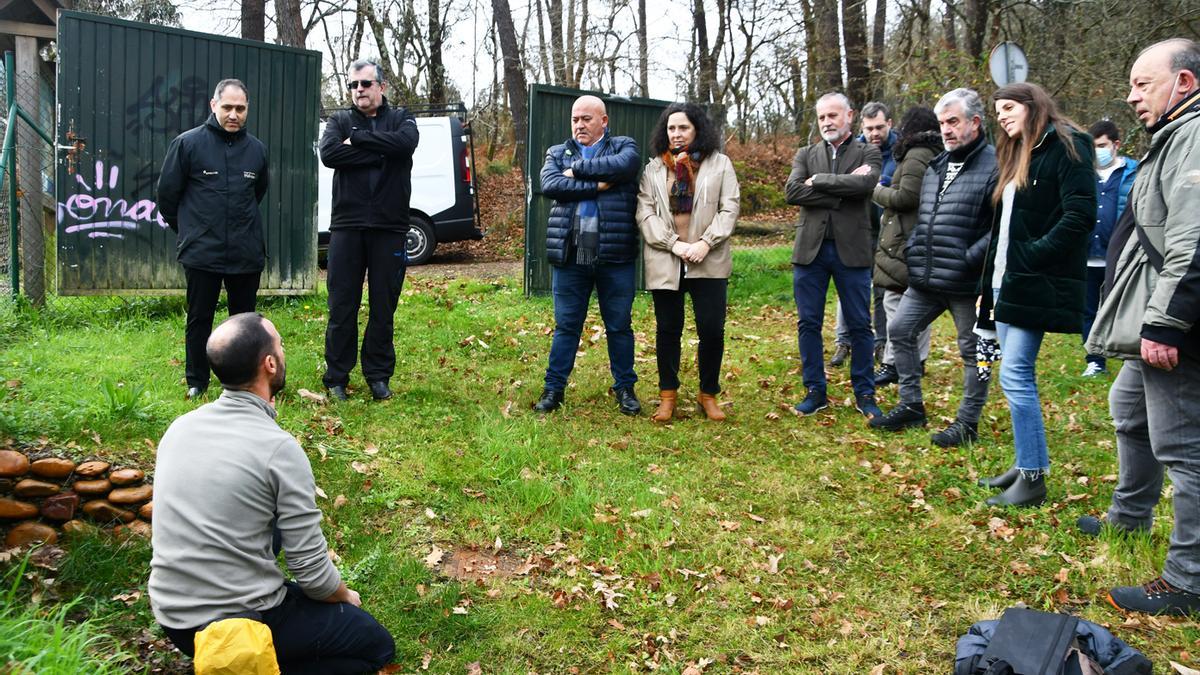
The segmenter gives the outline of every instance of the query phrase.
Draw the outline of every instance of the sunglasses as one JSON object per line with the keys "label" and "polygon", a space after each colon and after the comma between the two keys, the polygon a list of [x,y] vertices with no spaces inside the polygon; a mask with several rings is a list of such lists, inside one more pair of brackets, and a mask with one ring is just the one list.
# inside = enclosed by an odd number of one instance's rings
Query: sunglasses
{"label": "sunglasses", "polygon": [[360,86],[365,89],[369,89],[377,81],[367,79],[369,80],[353,80],[348,82],[347,86],[350,91],[353,91],[359,88]]}

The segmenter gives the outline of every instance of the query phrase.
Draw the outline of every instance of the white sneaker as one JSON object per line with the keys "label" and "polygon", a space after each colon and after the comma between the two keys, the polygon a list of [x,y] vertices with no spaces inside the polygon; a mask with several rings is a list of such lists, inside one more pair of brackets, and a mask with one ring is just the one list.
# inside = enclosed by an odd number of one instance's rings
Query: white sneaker
{"label": "white sneaker", "polygon": [[1086,368],[1083,372],[1081,377],[1090,378],[1097,377],[1108,372],[1104,365],[1094,362],[1089,362]]}

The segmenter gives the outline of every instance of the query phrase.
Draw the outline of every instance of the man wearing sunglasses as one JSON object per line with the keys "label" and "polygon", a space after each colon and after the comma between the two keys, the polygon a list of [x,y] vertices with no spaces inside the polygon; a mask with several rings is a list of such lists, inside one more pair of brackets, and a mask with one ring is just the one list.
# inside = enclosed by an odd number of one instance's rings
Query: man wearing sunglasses
{"label": "man wearing sunglasses", "polygon": [[386,85],[380,66],[372,60],[360,60],[350,64],[348,82],[352,108],[336,112],[328,119],[319,145],[321,161],[334,172],[327,273],[329,317],[325,345],[326,371],[322,380],[333,398],[346,401],[350,373],[355,366],[358,343],[358,315],[365,276],[367,282],[369,313],[361,348],[361,370],[374,400],[391,398],[389,382],[394,370],[393,317],[404,280],[407,261],[406,251],[413,157],[420,136],[414,116],[403,107],[391,107],[385,96]]}

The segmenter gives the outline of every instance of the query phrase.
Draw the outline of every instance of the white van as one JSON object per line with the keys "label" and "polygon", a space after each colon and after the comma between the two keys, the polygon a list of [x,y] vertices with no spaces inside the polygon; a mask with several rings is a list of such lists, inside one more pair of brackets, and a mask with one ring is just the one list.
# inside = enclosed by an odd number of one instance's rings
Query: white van
{"label": "white van", "polygon": [[[420,139],[413,160],[410,229],[407,241],[409,265],[418,265],[428,261],[439,243],[481,239],[483,234],[480,228],[478,202],[473,170],[473,142],[469,125],[464,123],[466,107],[460,103],[454,106],[415,105],[406,107],[417,117]],[[323,262],[328,245],[334,171],[318,162],[318,259]],[[324,120],[319,131],[324,132]]]}

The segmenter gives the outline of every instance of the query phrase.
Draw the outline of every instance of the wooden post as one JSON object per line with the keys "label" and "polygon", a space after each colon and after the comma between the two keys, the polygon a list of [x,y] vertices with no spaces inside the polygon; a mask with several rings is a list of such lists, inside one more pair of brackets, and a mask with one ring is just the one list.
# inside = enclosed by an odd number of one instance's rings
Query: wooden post
{"label": "wooden post", "polygon": [[[43,224],[43,200],[41,160],[44,142],[35,132],[18,123],[17,134],[17,186],[22,191],[21,244],[21,263],[24,294],[34,305],[41,306],[45,300],[45,246]],[[16,36],[16,103],[35,118],[39,109],[39,60],[37,38],[25,36]]]}

